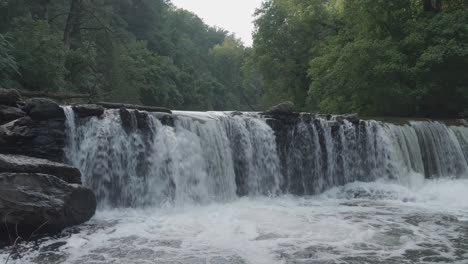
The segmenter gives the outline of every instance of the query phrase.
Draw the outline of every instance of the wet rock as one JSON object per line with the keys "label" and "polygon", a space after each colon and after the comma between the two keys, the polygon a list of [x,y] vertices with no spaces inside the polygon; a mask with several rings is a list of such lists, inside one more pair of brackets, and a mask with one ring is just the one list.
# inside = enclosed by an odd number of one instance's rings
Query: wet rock
{"label": "wet rock", "polygon": [[291,101],[287,101],[282,103],[281,103],[272,107],[265,112],[263,113],[266,115],[272,115],[285,114],[289,114],[294,112],[296,108],[294,104],[295,103],[289,102]]}
{"label": "wet rock", "polygon": [[0,104],[5,105],[12,106],[16,106],[21,103],[21,96],[19,92],[17,90],[13,89],[6,89],[0,88]]}
{"label": "wet rock", "polygon": [[172,112],[170,109],[163,107],[145,106],[129,104],[116,103],[102,102],[98,102],[97,104],[102,106],[107,109],[121,109],[121,108],[137,110],[142,111],[152,112],[156,112],[172,114]]}
{"label": "wet rock", "polygon": [[137,128],[143,131],[148,132],[151,130],[151,127],[148,113],[144,112],[140,112],[135,110],[133,112],[136,118]]}
{"label": "wet rock", "polygon": [[13,173],[38,173],[47,174],[55,176],[68,183],[81,184],[81,175],[80,171],[76,168],[60,163],[55,162],[43,159],[29,157],[18,155],[6,155],[0,154],[0,173],[8,172]]}
{"label": "wet rock", "polygon": [[162,124],[166,126],[174,127],[175,123],[175,122],[174,118],[172,114],[160,113],[152,113],[160,120],[161,124]]}
{"label": "wet rock", "polygon": [[34,120],[29,117],[24,117],[0,126],[0,153],[7,154],[14,154],[30,156],[39,158],[43,158],[59,162],[63,160],[64,153],[63,150],[65,143],[65,124],[64,119],[38,120]]}
{"label": "wet rock", "polygon": [[79,118],[84,118],[93,116],[98,117],[102,116],[104,112],[104,107],[94,104],[79,104],[81,105],[76,105],[72,106],[72,108]]}
{"label": "wet rock", "polygon": [[359,124],[360,120],[358,114],[354,113],[350,114],[347,114],[343,116],[345,120],[346,120],[354,124]]}
{"label": "wet rock", "polygon": [[119,112],[122,124],[122,127],[128,132],[130,132],[134,130],[137,126],[137,122],[135,117],[130,111],[125,108],[120,108]]}
{"label": "wet rock", "polygon": [[0,105],[0,125],[2,125],[4,124],[12,121],[25,116],[25,112],[20,109],[20,108],[4,105]]}
{"label": "wet rock", "polygon": [[332,119],[332,115],[330,114],[317,114],[316,117],[320,119],[323,119],[329,121]]}
{"label": "wet rock", "polygon": [[243,115],[243,113],[239,111],[234,111],[229,114],[232,116],[239,116]]}
{"label": "wet rock", "polygon": [[65,114],[63,109],[55,102],[49,99],[43,98],[32,98],[27,101],[24,109],[25,111],[32,119],[37,120],[60,119],[65,119]]}
{"label": "wet rock", "polygon": [[300,113],[300,115],[299,116],[301,120],[305,122],[309,122],[313,120],[315,116],[314,114],[310,113]]}
{"label": "wet rock", "polygon": [[3,223],[0,228],[0,241],[6,244],[10,244],[12,240],[16,239],[16,229],[21,237],[26,241],[32,234],[53,233],[57,233],[67,227],[83,223],[87,221],[94,215],[96,208],[96,199],[94,193],[90,190],[79,185],[69,184],[52,175],[33,173],[0,173],[0,217]]}

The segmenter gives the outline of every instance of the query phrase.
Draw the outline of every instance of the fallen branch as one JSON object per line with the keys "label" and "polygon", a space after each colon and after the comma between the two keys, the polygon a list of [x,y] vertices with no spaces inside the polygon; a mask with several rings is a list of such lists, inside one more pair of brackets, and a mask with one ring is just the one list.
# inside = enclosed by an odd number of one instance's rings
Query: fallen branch
{"label": "fallen branch", "polygon": [[[15,227],[16,235],[17,236],[12,246],[12,248],[4,264],[8,264],[10,258],[16,253],[18,246],[18,242],[23,239],[19,234],[18,229],[18,225],[17,223]],[[28,239],[26,242],[27,244],[35,234],[37,232],[49,222],[49,220],[48,220],[42,224],[31,233]],[[6,225],[6,221],[5,219],[5,223]]]}
{"label": "fallen branch", "polygon": [[119,108],[134,109],[143,111],[154,112],[160,112],[165,113],[172,114],[172,111],[170,109],[162,107],[145,106],[128,104],[116,103],[103,102],[99,102],[95,104],[97,104],[109,109],[121,109]]}

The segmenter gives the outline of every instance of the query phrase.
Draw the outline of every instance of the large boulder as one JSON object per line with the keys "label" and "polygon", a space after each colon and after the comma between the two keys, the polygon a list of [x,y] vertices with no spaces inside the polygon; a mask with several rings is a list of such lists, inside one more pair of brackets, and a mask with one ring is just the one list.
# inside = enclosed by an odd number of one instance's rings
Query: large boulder
{"label": "large boulder", "polygon": [[19,108],[11,106],[5,105],[0,105],[0,125],[2,125],[17,119],[25,116],[25,112],[23,111]]}
{"label": "large boulder", "polygon": [[28,100],[27,99],[24,109],[26,112],[32,119],[37,120],[62,119],[65,119],[65,114],[63,109],[57,103],[52,100],[44,98],[33,98]]}
{"label": "large boulder", "polygon": [[94,104],[82,104],[80,105],[76,105],[72,106],[72,108],[78,117],[82,118],[89,117],[93,116],[98,117],[102,116],[104,113],[104,107]]}
{"label": "large boulder", "polygon": [[11,244],[19,234],[25,241],[33,234],[59,232],[67,227],[83,223],[87,221],[94,215],[96,208],[96,199],[94,193],[90,190],[79,185],[69,184],[52,175],[32,173],[0,173],[0,218],[3,222],[0,226],[0,241],[4,244]]}
{"label": "large boulder", "polygon": [[8,172],[15,173],[38,173],[47,174],[55,176],[68,183],[81,184],[81,174],[78,169],[64,164],[42,159],[18,155],[6,155],[0,154],[0,173]]}
{"label": "large boulder", "polygon": [[29,156],[48,159],[60,162],[63,160],[66,134],[65,133],[65,119],[38,120],[34,120],[29,117],[24,117],[1,126],[0,127],[0,153],[7,154],[16,154]]}
{"label": "large boulder", "polygon": [[19,92],[17,90],[13,89],[6,89],[0,88],[0,104],[4,105],[15,106],[16,106],[21,103],[21,96]]}
{"label": "large boulder", "polygon": [[294,112],[295,112],[296,108],[294,104],[295,103],[289,102],[291,101],[288,101],[281,103],[272,107],[263,114],[268,115],[273,115],[290,114]]}

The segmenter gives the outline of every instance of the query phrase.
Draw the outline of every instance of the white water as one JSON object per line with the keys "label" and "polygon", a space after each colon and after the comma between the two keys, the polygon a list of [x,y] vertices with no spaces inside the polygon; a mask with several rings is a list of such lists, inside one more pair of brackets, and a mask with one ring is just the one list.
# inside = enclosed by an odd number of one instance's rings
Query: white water
{"label": "white water", "polygon": [[[243,198],[227,203],[217,203],[201,206],[114,210],[100,211],[88,224],[81,226],[78,231],[65,237],[48,240],[37,249],[30,249],[22,254],[22,258],[10,263],[168,263],[259,264],[306,263],[453,263],[464,264],[468,258],[468,180],[441,180],[428,180],[412,189],[393,183],[384,182],[366,183],[354,183],[332,189],[319,196],[301,197],[284,196],[273,198]],[[58,249],[52,250],[54,243]]]}
{"label": "white water", "polygon": [[[308,264],[317,263],[350,264],[373,263],[399,264],[422,263],[468,263],[468,127],[448,127],[438,122],[415,122],[402,126],[372,121],[354,125],[346,121],[341,124],[321,119],[300,122],[291,127],[280,142],[266,121],[255,114],[236,116],[218,112],[203,113],[177,112],[174,127],[164,126],[156,115],[148,114],[145,124],[137,113],[132,113],[130,125],[125,126],[117,111],[106,111],[104,118],[76,119],[72,109],[66,108],[68,133],[67,160],[82,171],[84,184],[96,192],[100,208],[91,222],[67,230],[53,238],[47,238],[37,245],[33,243],[22,244],[9,263],[73,263],[244,264]],[[7,258],[8,252],[0,252],[0,263]]]}

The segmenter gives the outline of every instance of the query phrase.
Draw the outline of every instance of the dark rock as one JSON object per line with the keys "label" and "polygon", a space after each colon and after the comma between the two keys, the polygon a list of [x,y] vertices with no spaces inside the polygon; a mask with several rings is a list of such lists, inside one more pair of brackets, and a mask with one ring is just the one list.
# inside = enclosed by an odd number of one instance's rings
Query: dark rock
{"label": "dark rock", "polygon": [[139,129],[145,132],[149,132],[151,129],[150,121],[149,116],[147,112],[142,112],[135,110],[133,111],[136,118],[137,124],[138,129]]}
{"label": "dark rock", "polygon": [[7,154],[16,154],[29,156],[48,159],[60,162],[63,158],[64,154],[63,149],[65,145],[65,121],[62,119],[55,119],[43,121],[34,120],[29,117],[24,117],[0,126],[0,153]]}
{"label": "dark rock", "polygon": [[163,107],[145,106],[128,104],[116,103],[102,102],[98,102],[97,104],[102,106],[107,109],[122,109],[122,108],[142,111],[153,112],[158,112],[163,113],[172,114],[172,110]]}
{"label": "dark rock", "polygon": [[0,125],[2,125],[4,124],[12,121],[25,116],[25,112],[20,109],[20,108],[4,105],[0,105]]}
{"label": "dark rock", "polygon": [[8,172],[15,173],[38,173],[47,174],[55,176],[68,183],[81,184],[81,174],[78,169],[64,164],[42,159],[18,155],[6,155],[0,154],[0,173]]}
{"label": "dark rock", "polygon": [[51,175],[31,173],[0,173],[0,219],[2,219],[2,225],[0,225],[0,240],[5,244],[11,244],[16,238],[16,230],[23,239],[27,240],[32,234],[47,233],[57,233],[67,227],[83,223],[87,221],[94,215],[96,208],[96,199],[94,193],[90,190],[79,185],[69,184]]}
{"label": "dark rock", "polygon": [[13,89],[6,89],[0,88],[0,104],[12,106],[17,106],[21,101],[21,96],[19,92],[17,90]]}
{"label": "dark rock", "polygon": [[300,116],[299,116],[302,121],[308,122],[313,120],[315,116],[314,114],[308,113],[300,113]]}
{"label": "dark rock", "polygon": [[295,111],[295,107],[294,103],[290,102],[291,101],[287,101],[282,103],[281,103],[272,107],[263,114],[268,115],[287,114],[293,113]]}
{"label": "dark rock", "polygon": [[27,101],[24,109],[27,114],[33,119],[37,120],[60,119],[65,119],[65,114],[63,109],[55,102],[49,99],[43,98],[32,98]]}
{"label": "dark rock", "polygon": [[104,111],[104,107],[100,106],[101,105],[89,104],[82,104],[80,105],[76,105],[72,106],[72,108],[77,115],[78,117],[83,118],[92,116],[99,117],[103,115]]}
{"label": "dark rock", "polygon": [[162,124],[166,126],[174,127],[174,125],[175,125],[173,116],[168,114],[164,114],[163,116],[162,114],[160,118],[159,118]]}
{"label": "dark rock", "polygon": [[334,117],[334,120],[339,123],[341,124],[343,123],[345,119],[343,115],[338,115]]}
{"label": "dark rock", "polygon": [[238,111],[233,111],[235,112],[231,112],[230,115],[233,116],[241,116],[244,114],[242,112]]}
{"label": "dark rock", "polygon": [[162,113],[152,113],[153,117],[154,116],[160,120],[161,124],[165,125],[166,126],[174,127],[175,122],[174,118],[172,114]]}
{"label": "dark rock", "polygon": [[360,119],[359,118],[358,114],[354,113],[352,114],[348,114],[344,115],[344,119],[354,124],[359,124]]}
{"label": "dark rock", "polygon": [[137,121],[135,116],[133,112],[131,112],[125,108],[120,108],[119,112],[121,120],[122,127],[128,132],[130,132],[137,128]]}

